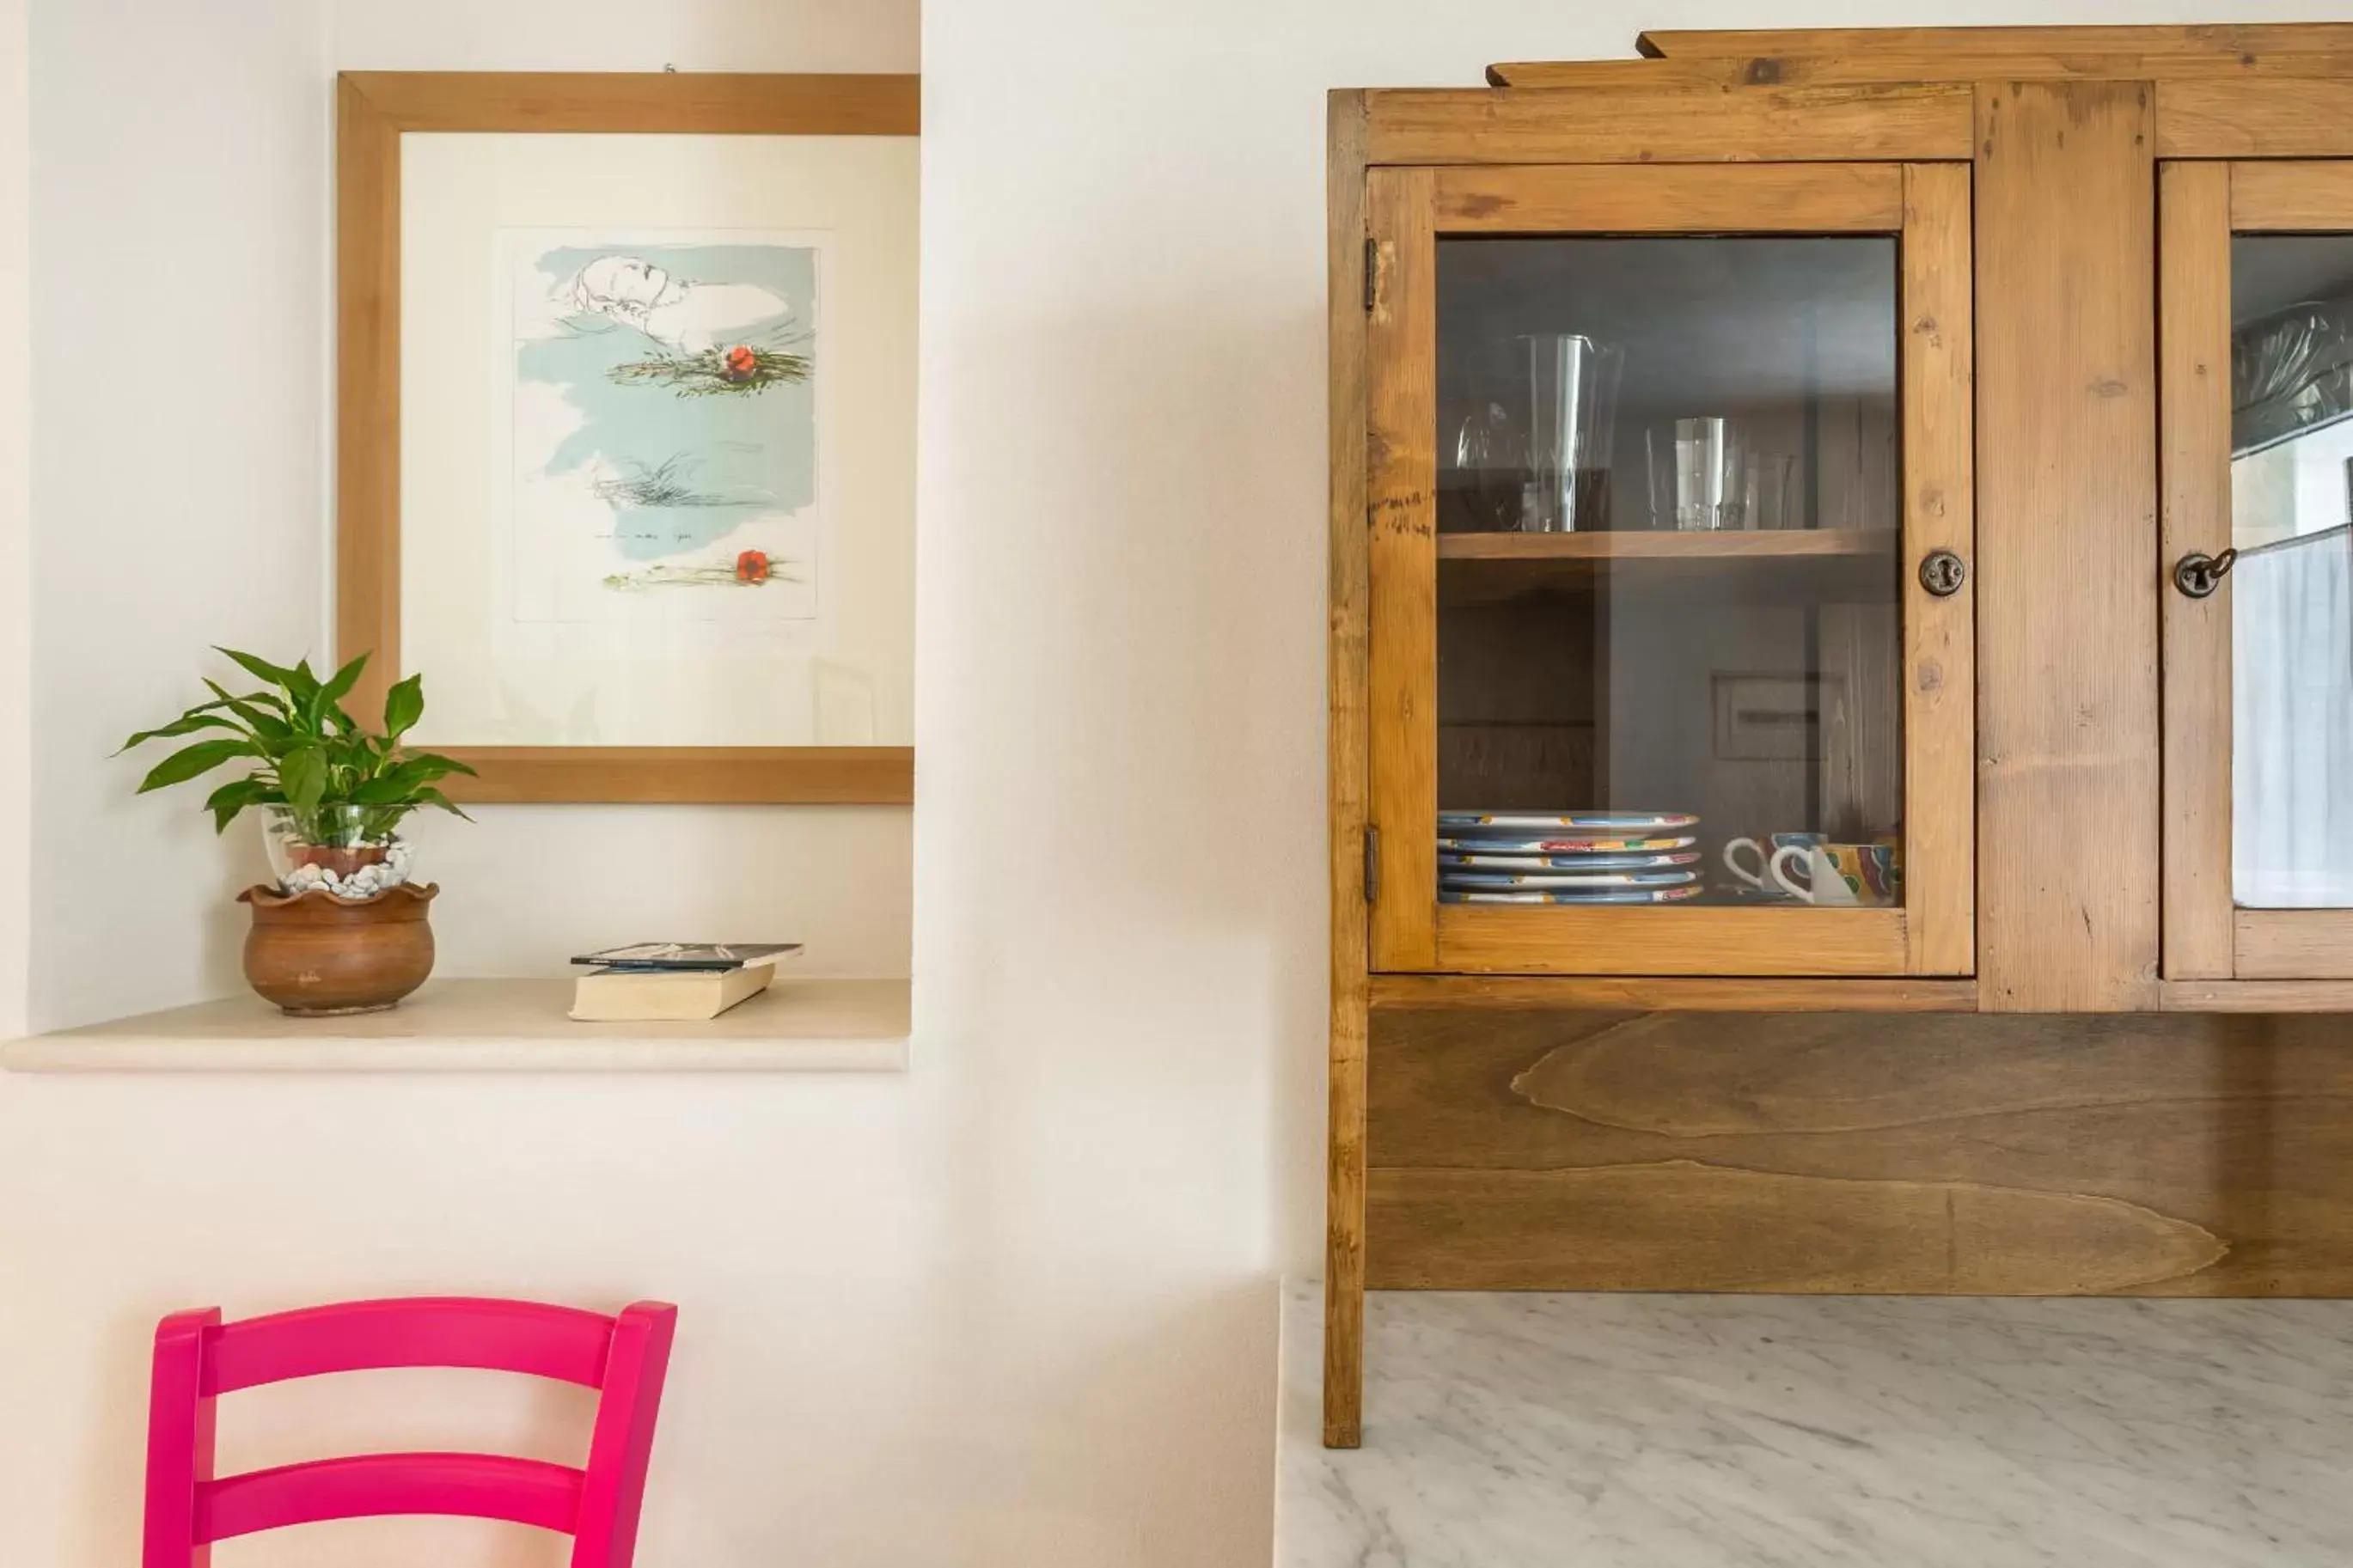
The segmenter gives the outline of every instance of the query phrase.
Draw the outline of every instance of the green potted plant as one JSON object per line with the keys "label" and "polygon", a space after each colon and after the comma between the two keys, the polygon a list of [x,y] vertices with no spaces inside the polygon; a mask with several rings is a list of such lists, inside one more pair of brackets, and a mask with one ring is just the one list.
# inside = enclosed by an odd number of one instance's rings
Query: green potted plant
{"label": "green potted plant", "polygon": [[322,679],[302,660],[290,668],[225,647],[221,653],[269,688],[237,696],[207,679],[214,700],[188,710],[171,723],[131,736],[122,751],[159,739],[204,736],[156,763],[139,787],[142,795],[241,763],[247,771],[215,788],[205,802],[219,833],[248,808],[259,807],[274,885],[257,885],[239,895],[254,917],[244,952],[246,977],[259,993],[290,1014],[317,1015],[373,1011],[393,1006],[430,974],[434,948],[426,910],[438,887],[414,881],[414,849],[400,829],[406,816],[423,805],[464,815],[438,787],[448,775],[473,772],[460,762],[402,744],[425,710],[420,677],[412,676],[390,688],[380,731],[364,730],[341,705],[367,664],[364,654]]}

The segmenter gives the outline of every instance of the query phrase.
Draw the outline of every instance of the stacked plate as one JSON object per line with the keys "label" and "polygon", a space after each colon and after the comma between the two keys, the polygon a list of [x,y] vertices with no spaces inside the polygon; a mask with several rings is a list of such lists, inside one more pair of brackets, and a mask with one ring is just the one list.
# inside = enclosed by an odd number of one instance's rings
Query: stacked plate
{"label": "stacked plate", "polygon": [[1701,891],[1695,816],[1677,812],[1602,811],[1548,813],[1523,811],[1473,812],[1440,811],[1437,819],[1440,900],[1450,903],[1594,905],[1668,903],[1694,897]]}

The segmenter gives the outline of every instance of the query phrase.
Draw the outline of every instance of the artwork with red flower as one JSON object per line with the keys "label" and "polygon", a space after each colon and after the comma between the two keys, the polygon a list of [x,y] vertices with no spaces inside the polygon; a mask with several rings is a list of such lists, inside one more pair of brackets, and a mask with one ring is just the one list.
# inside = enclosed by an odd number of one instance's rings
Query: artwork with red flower
{"label": "artwork with red flower", "polygon": [[513,272],[515,507],[518,619],[566,623],[601,619],[807,621],[817,617],[819,247],[805,234],[638,230],[608,241],[575,231],[513,230],[505,235]]}

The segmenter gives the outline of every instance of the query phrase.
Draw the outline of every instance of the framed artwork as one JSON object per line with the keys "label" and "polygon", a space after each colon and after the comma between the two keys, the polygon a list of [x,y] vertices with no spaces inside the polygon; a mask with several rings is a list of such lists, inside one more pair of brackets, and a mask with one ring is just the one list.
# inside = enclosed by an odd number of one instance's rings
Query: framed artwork
{"label": "framed artwork", "polygon": [[400,672],[422,672],[430,702],[415,738],[478,768],[460,798],[482,801],[905,803],[911,799],[919,80],[916,77],[361,73],[339,79],[338,654],[372,650],[364,705]]}

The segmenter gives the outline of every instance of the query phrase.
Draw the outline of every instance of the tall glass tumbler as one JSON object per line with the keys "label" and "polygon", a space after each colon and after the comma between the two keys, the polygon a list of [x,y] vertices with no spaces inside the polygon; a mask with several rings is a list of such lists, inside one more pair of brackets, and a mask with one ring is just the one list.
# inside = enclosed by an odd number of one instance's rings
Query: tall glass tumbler
{"label": "tall glass tumbler", "polygon": [[1521,525],[1525,531],[1572,531],[1607,527],[1609,500],[1608,481],[1623,352],[1580,334],[1546,334],[1519,338],[1527,353],[1531,474],[1524,498]]}

